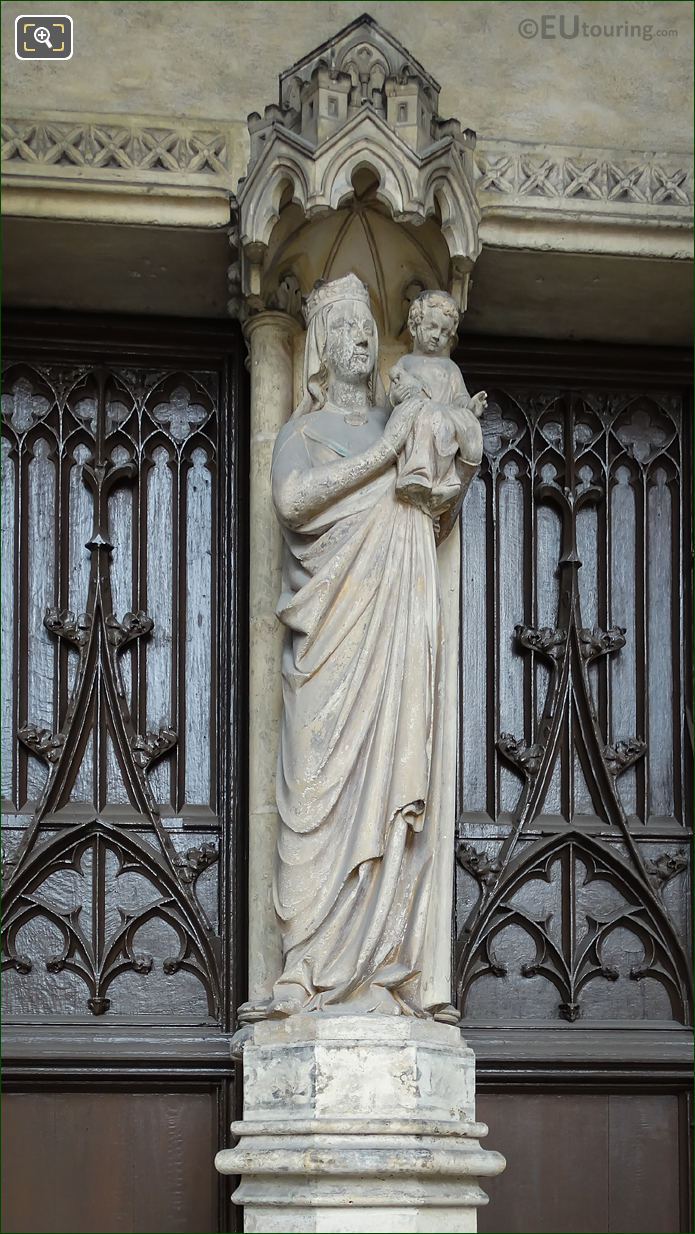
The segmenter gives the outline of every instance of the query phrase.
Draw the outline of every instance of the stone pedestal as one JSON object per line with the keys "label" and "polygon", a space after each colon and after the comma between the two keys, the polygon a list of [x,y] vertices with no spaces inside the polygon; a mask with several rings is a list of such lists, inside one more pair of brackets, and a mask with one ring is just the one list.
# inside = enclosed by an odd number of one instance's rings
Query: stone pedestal
{"label": "stone pedestal", "polygon": [[477,1180],[500,1173],[506,1164],[500,1154],[482,1149],[478,1141],[488,1128],[474,1121],[474,1056],[455,1027],[406,1017],[327,1015],[315,1014],[256,1024],[244,1045],[244,1118],[231,1126],[239,1145],[219,1153],[215,1164],[221,1173],[242,1176],[233,1199],[244,1207],[246,1232],[326,1231],[335,1234],[345,1232],[476,1231],[476,1208],[488,1201]]}

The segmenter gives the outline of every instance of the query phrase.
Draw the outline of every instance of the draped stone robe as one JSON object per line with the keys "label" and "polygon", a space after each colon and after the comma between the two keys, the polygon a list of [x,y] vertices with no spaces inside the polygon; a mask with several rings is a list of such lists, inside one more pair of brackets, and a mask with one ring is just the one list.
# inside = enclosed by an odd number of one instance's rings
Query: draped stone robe
{"label": "draped stone robe", "polygon": [[[445,644],[434,524],[427,513],[397,496],[395,465],[297,526],[284,526],[283,591],[277,611],[287,630],[283,659],[283,714],[277,784],[280,825],[274,895],[283,937],[284,971],[273,992],[277,1005],[289,1001],[308,1010],[426,1014],[428,1009],[448,1002],[448,973],[428,981],[424,953],[436,907],[436,873],[440,844],[453,845],[452,827],[442,834],[442,765],[446,723],[455,727],[455,683],[446,682]],[[344,417],[325,410],[293,418],[278,435],[273,462],[274,489],[289,472],[334,464],[354,452],[345,446]],[[478,462],[459,461],[460,488],[449,512],[452,517]],[[450,888],[438,890],[450,904]]]}

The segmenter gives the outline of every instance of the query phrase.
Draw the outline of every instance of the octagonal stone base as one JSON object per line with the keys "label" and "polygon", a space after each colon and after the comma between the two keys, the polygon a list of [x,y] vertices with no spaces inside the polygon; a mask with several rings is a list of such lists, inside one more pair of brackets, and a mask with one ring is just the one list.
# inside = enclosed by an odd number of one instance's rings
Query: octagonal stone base
{"label": "octagonal stone base", "polygon": [[218,1153],[215,1164],[221,1173],[242,1176],[233,1199],[244,1207],[246,1232],[326,1231],[335,1234],[345,1232],[476,1231],[476,1208],[488,1201],[477,1180],[500,1173],[506,1164],[500,1154],[482,1149],[478,1141],[488,1128],[474,1121],[474,1056],[455,1027],[402,1017],[311,1014],[257,1024],[244,1044],[244,1118],[231,1126],[239,1141],[236,1148]]}

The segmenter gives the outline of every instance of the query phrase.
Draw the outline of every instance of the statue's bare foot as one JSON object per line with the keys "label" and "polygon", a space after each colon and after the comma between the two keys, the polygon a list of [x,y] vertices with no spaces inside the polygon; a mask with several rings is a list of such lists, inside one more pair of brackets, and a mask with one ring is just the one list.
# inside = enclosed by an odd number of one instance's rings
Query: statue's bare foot
{"label": "statue's bare foot", "polygon": [[252,1024],[264,1020],[268,1017],[271,1000],[267,999],[264,1000],[250,1000],[244,1003],[239,1007],[237,1016],[239,1024],[243,1025],[248,1024]]}
{"label": "statue's bare foot", "polygon": [[286,998],[273,1000],[270,1004],[268,1009],[266,1018],[271,1019],[287,1018],[304,1010],[305,1004],[297,1000]]}
{"label": "statue's bare foot", "polygon": [[461,1018],[460,1013],[457,1008],[452,1005],[447,1005],[436,1009],[433,1013],[433,1018],[435,1021],[447,1024],[458,1025]]}

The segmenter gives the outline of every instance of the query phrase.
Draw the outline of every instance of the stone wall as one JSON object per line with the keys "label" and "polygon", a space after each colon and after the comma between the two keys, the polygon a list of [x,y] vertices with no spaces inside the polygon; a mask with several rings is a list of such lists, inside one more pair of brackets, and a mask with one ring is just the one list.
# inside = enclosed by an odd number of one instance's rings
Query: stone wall
{"label": "stone wall", "polygon": [[[565,3],[405,2],[350,0],[340,2],[180,3],[162,0],[158,3],[82,3],[73,7],[75,52],[71,62],[29,64],[15,59],[11,28],[18,13],[64,12],[66,5],[6,3],[3,7],[5,111],[15,115],[54,111],[160,116],[176,120],[218,120],[233,129],[233,179],[244,174],[248,155],[246,117],[271,99],[279,73],[366,10],[434,74],[441,84],[440,115],[455,115],[482,138],[661,151],[687,150],[692,144],[692,10],[682,3]],[[545,18],[547,37],[527,35]]]}
{"label": "stone wall", "polygon": [[[686,343],[690,336],[692,221],[692,10],[682,3],[538,3],[396,2],[377,0],[366,10],[421,68],[442,85],[436,111],[477,132],[471,184],[480,215],[480,254],[468,303],[467,327],[477,332],[654,343]],[[237,311],[240,286],[231,210],[249,166],[249,113],[256,145],[278,114],[277,77],[304,57],[326,55],[325,44],[363,12],[364,0],[236,3],[105,2],[74,5],[74,54],[70,62],[28,62],[15,59],[12,26],[19,13],[60,13],[65,4],[4,4],[3,212],[7,227],[5,299],[14,306],[220,317]]]}

